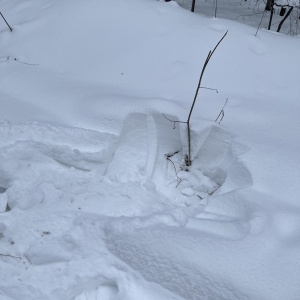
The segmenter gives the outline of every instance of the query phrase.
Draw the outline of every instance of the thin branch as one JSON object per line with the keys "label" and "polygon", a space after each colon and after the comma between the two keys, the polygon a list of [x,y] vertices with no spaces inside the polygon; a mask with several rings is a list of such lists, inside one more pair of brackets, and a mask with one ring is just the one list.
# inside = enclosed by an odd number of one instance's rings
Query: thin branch
{"label": "thin branch", "polygon": [[12,33],[13,30],[6,20],[2,13],[0,12],[1,15],[3,19],[9,28]]}
{"label": "thin branch", "polygon": [[212,51],[209,51],[208,55],[203,66],[201,74],[199,80],[196,92],[194,98],[192,106],[190,110],[187,122],[188,124],[190,121],[190,120],[194,106],[196,101],[201,84],[202,79],[204,74],[204,72],[209,61],[215,51],[227,34],[228,32],[227,30],[226,32],[223,36],[219,41]]}
{"label": "thin branch", "polygon": [[221,116],[219,123],[220,124],[223,119],[225,115],[224,111],[222,109]]}
{"label": "thin branch", "polygon": [[237,19],[242,17],[245,21],[245,17],[249,17],[249,18],[255,15],[264,14],[265,11],[261,12],[257,12],[252,14],[245,15],[241,15],[237,16],[234,20],[238,20]]}
{"label": "thin branch", "polygon": [[[227,106],[228,99],[229,98],[227,98],[224,105],[215,121],[216,122],[217,122],[219,118],[220,118],[219,125],[223,119],[225,114],[224,111],[226,104]],[[221,119],[220,117],[221,116]]]}
{"label": "thin branch", "polygon": [[209,61],[216,50],[227,34],[228,32],[227,30],[226,32],[216,45],[212,51],[209,51],[209,52],[206,59],[202,69],[198,84],[194,98],[188,117],[187,121],[188,137],[188,153],[187,166],[190,166],[191,164],[191,147],[190,128],[190,121],[191,117],[196,101],[201,84],[204,73]]}
{"label": "thin branch", "polygon": [[200,89],[208,89],[209,90],[216,91],[216,93],[219,93],[217,89],[213,88],[205,87],[200,87]]}
{"label": "thin branch", "polygon": [[0,256],[9,257],[18,259],[22,260],[22,257],[10,255],[8,254],[4,254],[0,253]]}
{"label": "thin branch", "polygon": [[177,172],[176,167],[173,161],[167,156],[166,155],[166,159],[171,162],[174,168],[177,179],[177,183],[176,188],[177,188],[182,180],[178,175]]}
{"label": "thin branch", "polygon": [[261,19],[258,27],[256,32],[255,36],[257,36],[257,34],[261,25],[263,19],[265,15],[266,11],[264,11],[264,12]]}
{"label": "thin branch", "polygon": [[170,158],[174,156],[174,155],[179,153],[181,151],[179,150],[176,151],[172,153],[165,154],[166,159],[167,158]]}
{"label": "thin branch", "polygon": [[217,44],[211,53],[209,59],[210,59],[215,51],[223,40],[227,34],[228,33],[228,29],[226,32]]}
{"label": "thin branch", "polygon": [[164,118],[173,123],[173,129],[176,129],[176,123],[182,123],[186,124],[188,122],[184,121],[180,121],[176,120],[177,121],[172,120],[165,116],[166,115],[162,113],[162,114],[164,117]]}
{"label": "thin branch", "polygon": [[190,121],[191,116],[193,111],[194,105],[195,105],[198,94],[200,87],[203,75],[206,67],[209,61],[211,52],[210,50],[209,52],[206,59],[204,64],[202,70],[199,80],[197,88],[195,94],[193,102],[188,116],[187,123],[191,122]]}

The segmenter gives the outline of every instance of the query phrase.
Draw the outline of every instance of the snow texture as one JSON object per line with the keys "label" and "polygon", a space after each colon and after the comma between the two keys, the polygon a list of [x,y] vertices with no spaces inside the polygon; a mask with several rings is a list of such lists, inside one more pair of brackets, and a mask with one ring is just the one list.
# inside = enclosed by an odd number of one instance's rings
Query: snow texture
{"label": "snow texture", "polygon": [[[185,10],[173,1],[136,0],[42,1],[1,0],[1,11],[13,29],[12,33],[2,22],[0,29],[0,78],[0,300],[222,300],[298,300],[300,293],[300,227],[299,180],[300,176],[299,141],[299,86],[297,73],[300,67],[299,55],[299,39],[261,30],[256,37],[252,27],[228,20],[208,18]],[[218,88],[219,93],[201,88],[191,119],[192,165],[186,168],[187,138],[186,121],[203,63],[207,55],[227,30],[228,34],[212,57],[203,79],[203,87]],[[214,121],[227,99],[225,115],[220,125]]]}

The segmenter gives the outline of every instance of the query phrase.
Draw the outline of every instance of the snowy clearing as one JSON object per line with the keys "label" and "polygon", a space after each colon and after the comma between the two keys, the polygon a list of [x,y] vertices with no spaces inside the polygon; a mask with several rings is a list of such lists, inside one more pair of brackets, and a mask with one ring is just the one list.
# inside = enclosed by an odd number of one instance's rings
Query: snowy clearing
{"label": "snowy clearing", "polygon": [[[300,87],[297,73],[300,67],[298,38],[261,30],[256,37],[254,28],[232,21],[205,17],[185,10],[175,3],[151,0],[89,0],[42,1],[0,0],[1,11],[14,30],[10,32],[4,21],[0,26],[0,100],[0,300],[181,300],[228,299],[298,300],[300,293],[300,212],[299,101]],[[201,89],[192,118],[192,166],[186,168],[187,139],[186,124],[175,122],[186,120],[206,56],[228,29],[228,34],[209,63],[203,79],[203,86],[217,90]],[[214,121],[228,98],[221,124]]]}

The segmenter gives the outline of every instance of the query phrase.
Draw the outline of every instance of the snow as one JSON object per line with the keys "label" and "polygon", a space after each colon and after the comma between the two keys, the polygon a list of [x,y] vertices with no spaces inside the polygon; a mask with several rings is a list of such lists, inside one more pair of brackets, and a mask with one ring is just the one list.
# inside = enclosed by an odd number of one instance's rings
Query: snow
{"label": "snow", "polygon": [[[299,300],[300,257],[299,150],[299,88],[297,72],[300,67],[298,58],[299,39],[261,29],[255,37],[256,29],[233,21],[192,14],[175,3],[151,0],[114,0],[16,1],[1,0],[1,11],[14,30],[10,32],[4,23],[0,24],[0,77],[0,300],[130,300],[231,299]],[[214,54],[204,75],[203,86],[218,89],[218,93],[201,88],[191,119],[192,137],[192,166],[187,169],[184,164],[187,148],[186,125],[176,121],[186,121],[205,57],[228,29],[228,34]],[[214,122],[228,97],[221,124]]]}

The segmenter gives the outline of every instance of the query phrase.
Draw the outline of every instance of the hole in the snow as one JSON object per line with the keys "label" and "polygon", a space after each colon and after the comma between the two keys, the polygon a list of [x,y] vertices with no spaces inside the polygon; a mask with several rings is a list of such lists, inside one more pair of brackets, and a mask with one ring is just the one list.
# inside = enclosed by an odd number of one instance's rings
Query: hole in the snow
{"label": "hole in the snow", "polygon": [[0,186],[0,194],[3,193],[7,192],[6,191],[6,188]]}
{"label": "hole in the snow", "polygon": [[199,135],[194,137],[198,145],[194,146],[195,155],[191,166],[189,170],[191,172],[179,172],[178,176],[181,180],[180,184],[178,185],[182,194],[189,196],[196,195],[201,199],[205,198],[214,194],[221,194],[248,186],[252,184],[252,178],[250,173],[244,164],[239,161],[239,156],[247,150],[236,142],[233,135],[219,127],[216,126],[212,126],[202,131]]}

